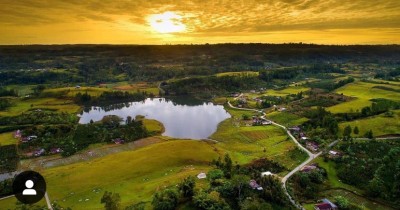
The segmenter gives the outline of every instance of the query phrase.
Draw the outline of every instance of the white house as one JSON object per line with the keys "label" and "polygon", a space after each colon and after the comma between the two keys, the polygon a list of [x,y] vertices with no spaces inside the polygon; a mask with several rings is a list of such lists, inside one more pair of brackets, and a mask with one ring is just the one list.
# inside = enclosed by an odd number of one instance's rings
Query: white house
{"label": "white house", "polygon": [[261,175],[261,177],[268,176],[270,176],[274,174],[269,171],[265,171],[267,172],[262,172]]}
{"label": "white house", "polygon": [[198,174],[197,177],[199,179],[205,179],[207,177],[205,173],[201,172],[203,173]]}

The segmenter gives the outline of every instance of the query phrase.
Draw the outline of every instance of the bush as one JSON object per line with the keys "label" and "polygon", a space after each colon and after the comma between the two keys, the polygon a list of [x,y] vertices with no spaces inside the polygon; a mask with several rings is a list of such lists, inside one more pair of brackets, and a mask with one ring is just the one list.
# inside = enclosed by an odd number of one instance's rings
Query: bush
{"label": "bush", "polygon": [[228,205],[223,198],[221,198],[219,193],[215,191],[213,191],[209,193],[204,191],[201,191],[193,197],[194,205],[199,209],[207,210],[211,209],[216,210],[226,210],[230,209]]}
{"label": "bush", "polygon": [[175,190],[177,189],[169,189],[169,188],[158,192],[157,191],[153,197],[152,204],[155,210],[173,210],[177,207],[178,203],[179,196],[177,191]]}

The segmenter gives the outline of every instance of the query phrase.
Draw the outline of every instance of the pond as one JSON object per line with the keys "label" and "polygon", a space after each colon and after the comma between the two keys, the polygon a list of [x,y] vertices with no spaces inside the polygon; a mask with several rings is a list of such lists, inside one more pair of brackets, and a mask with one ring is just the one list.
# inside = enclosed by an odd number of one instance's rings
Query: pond
{"label": "pond", "polygon": [[207,102],[200,102],[191,100],[173,99],[158,98],[150,99],[140,102],[134,102],[119,104],[103,107],[92,107],[86,108],[81,114],[79,124],[88,124],[91,120],[96,121],[100,121],[105,115],[117,115],[125,120],[127,116],[132,116],[133,120],[137,115],[142,115],[149,119],[153,119],[162,123],[165,127],[165,131],[162,135],[176,138],[205,139],[215,132],[219,123],[225,119],[230,118],[230,114],[225,110],[223,106]]}

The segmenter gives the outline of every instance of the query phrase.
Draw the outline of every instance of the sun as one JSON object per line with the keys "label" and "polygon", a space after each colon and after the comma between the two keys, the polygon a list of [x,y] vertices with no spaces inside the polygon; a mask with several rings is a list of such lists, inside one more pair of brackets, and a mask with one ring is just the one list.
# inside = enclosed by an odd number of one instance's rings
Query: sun
{"label": "sun", "polygon": [[186,30],[186,26],[182,21],[182,16],[177,14],[174,12],[163,12],[165,13],[158,14],[154,14],[149,16],[148,21],[150,25],[156,32],[161,33],[172,33],[185,32]]}

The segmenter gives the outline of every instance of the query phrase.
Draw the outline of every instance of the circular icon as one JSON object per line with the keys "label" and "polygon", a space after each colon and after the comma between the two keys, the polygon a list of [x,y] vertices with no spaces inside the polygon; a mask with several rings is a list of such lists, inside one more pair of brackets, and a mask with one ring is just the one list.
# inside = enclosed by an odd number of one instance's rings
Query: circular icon
{"label": "circular icon", "polygon": [[38,173],[34,171],[26,171],[17,175],[14,180],[13,185],[13,192],[16,198],[21,202],[25,204],[33,204],[41,200],[44,196],[46,192],[46,183],[44,178]]}

